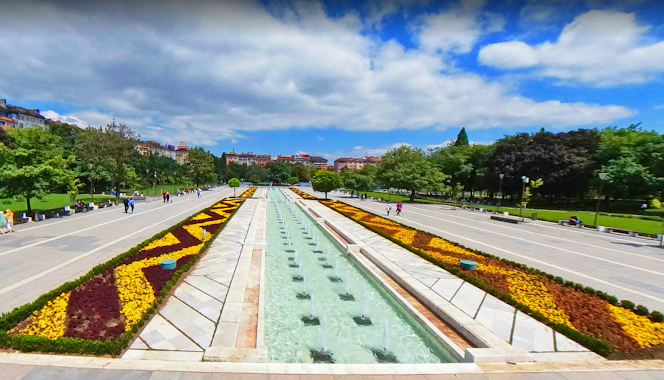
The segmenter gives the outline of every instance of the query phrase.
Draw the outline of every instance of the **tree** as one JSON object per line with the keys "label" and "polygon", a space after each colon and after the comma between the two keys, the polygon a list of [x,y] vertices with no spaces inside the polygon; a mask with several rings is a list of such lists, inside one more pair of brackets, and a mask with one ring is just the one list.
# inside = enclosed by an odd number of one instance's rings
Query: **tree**
{"label": "tree", "polygon": [[398,148],[388,152],[383,156],[379,173],[379,182],[388,187],[410,190],[410,200],[413,201],[416,192],[425,190],[432,191],[440,191],[443,186],[443,180],[447,177],[436,168],[434,164],[429,161],[422,150],[412,148],[405,146]]}
{"label": "tree", "polygon": [[189,178],[199,187],[203,184],[214,182],[217,177],[215,171],[214,160],[214,156],[200,147],[190,149],[187,158],[186,171]]}
{"label": "tree", "polygon": [[336,189],[343,186],[342,180],[338,173],[330,171],[319,170],[316,174],[312,179],[311,182],[313,190],[323,192],[325,193],[325,197],[327,200],[327,193],[332,190]]}
{"label": "tree", "polygon": [[9,148],[13,148],[13,143],[11,139],[7,133],[4,129],[0,128],[0,143],[5,145],[5,146]]}
{"label": "tree", "polygon": [[46,120],[46,125],[49,131],[54,134],[58,136],[62,139],[63,144],[63,148],[65,152],[70,152],[74,150],[77,143],[80,135],[83,130],[77,126],[65,123],[50,120]]}
{"label": "tree", "polygon": [[294,177],[288,177],[287,181],[291,186],[298,183],[298,177],[292,176]]}
{"label": "tree", "polygon": [[278,162],[273,162],[268,165],[269,175],[271,180],[277,183],[282,183],[287,181],[290,175],[291,169],[288,163],[282,162],[276,161]]}
{"label": "tree", "polygon": [[102,130],[93,128],[89,128],[79,132],[74,150],[77,157],[77,162],[81,176],[85,177],[90,183],[90,193],[94,194],[96,184],[103,181],[110,181],[112,177],[109,168],[111,167],[110,158],[106,152],[105,139]]}
{"label": "tree", "polygon": [[66,183],[65,185],[67,190],[67,194],[70,196],[71,203],[74,204],[79,193],[79,189],[84,186],[82,182],[74,175],[69,175],[71,176],[67,176]]}
{"label": "tree", "polygon": [[235,192],[235,188],[239,187],[240,185],[241,184],[239,179],[237,178],[231,178],[228,182],[228,186],[234,189],[234,197],[236,196]]}
{"label": "tree", "polygon": [[65,178],[73,175],[69,168],[74,159],[72,155],[64,159],[61,139],[48,131],[37,128],[25,128],[21,129],[10,129],[7,133],[13,142],[14,148],[11,149],[4,144],[0,144],[0,191],[4,196],[15,197],[25,197],[28,212],[32,212],[30,199],[44,196],[55,186],[63,183]]}
{"label": "tree", "polygon": [[359,169],[355,169],[344,167],[341,171],[340,175],[343,182],[344,187],[351,189],[351,198],[354,192],[364,191],[368,191],[371,187],[373,182],[370,176],[365,174]]}
{"label": "tree", "polygon": [[467,134],[465,130],[465,127],[462,127],[462,128],[458,134],[457,138],[454,144],[454,146],[468,146],[469,142]]}
{"label": "tree", "polygon": [[305,166],[301,163],[296,163],[291,166],[291,175],[294,176],[298,177],[298,181],[301,182],[307,182],[311,180],[311,176],[309,171],[306,166]]}
{"label": "tree", "polygon": [[254,186],[261,182],[261,179],[259,175],[255,174],[249,178],[249,182],[253,184]]}

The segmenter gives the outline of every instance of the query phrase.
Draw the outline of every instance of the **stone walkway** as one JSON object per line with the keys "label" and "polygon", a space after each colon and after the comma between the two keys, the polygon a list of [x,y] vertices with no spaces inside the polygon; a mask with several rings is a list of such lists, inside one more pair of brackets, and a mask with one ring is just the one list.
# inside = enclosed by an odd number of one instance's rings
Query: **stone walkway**
{"label": "stone walkway", "polygon": [[[585,359],[602,359],[587,349],[536,320],[474,286],[392,242],[369,230],[361,227],[354,221],[315,201],[305,200],[304,203],[315,210],[320,216],[332,222],[345,231],[351,231],[356,245],[372,247],[374,251],[373,260],[385,271],[387,265],[404,273],[398,277],[407,278],[413,288],[427,289],[451,304],[478,323],[506,342],[515,347],[522,348],[532,353],[571,353],[578,358],[580,354]],[[558,355],[559,359],[552,355],[540,354],[537,360],[563,360],[570,355]],[[369,251],[362,250],[366,256]]]}
{"label": "stone walkway", "polygon": [[228,291],[234,276],[240,255],[258,204],[257,200],[247,199],[210,246],[193,270],[175,290],[173,295],[169,298],[136,339],[122,357],[126,359],[141,359],[199,361],[203,359],[205,349],[210,346],[223,309]]}

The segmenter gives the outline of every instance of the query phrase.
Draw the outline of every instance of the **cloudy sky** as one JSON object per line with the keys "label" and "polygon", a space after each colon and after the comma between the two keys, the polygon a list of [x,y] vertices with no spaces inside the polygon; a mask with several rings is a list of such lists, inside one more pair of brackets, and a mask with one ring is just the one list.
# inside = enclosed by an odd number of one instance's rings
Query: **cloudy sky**
{"label": "cloudy sky", "polygon": [[658,0],[467,0],[447,1],[427,0],[253,1],[145,0],[96,2],[87,0],[4,0],[0,33],[1,66],[0,73],[0,96],[11,104],[40,109],[44,116],[85,126],[106,124],[113,118],[130,126],[144,139],[203,146],[217,154],[229,150],[276,154],[304,152],[328,157],[373,155],[402,144],[424,147],[438,146],[454,138],[461,127],[467,128],[471,142],[488,143],[506,134],[543,128],[553,131],[643,122],[643,127],[664,133],[664,6]]}

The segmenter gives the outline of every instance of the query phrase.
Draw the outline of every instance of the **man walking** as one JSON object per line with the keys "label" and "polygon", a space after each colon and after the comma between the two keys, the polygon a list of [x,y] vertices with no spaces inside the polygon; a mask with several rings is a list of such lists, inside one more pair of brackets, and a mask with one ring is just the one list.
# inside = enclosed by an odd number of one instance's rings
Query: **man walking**
{"label": "man walking", "polygon": [[389,200],[388,202],[387,200],[386,207],[387,214],[389,217],[390,213],[390,212],[392,208],[392,206]]}
{"label": "man walking", "polygon": [[127,213],[128,212],[129,204],[129,200],[126,196],[125,198],[124,196],[123,201],[125,211],[123,212]]}
{"label": "man walking", "polygon": [[165,195],[165,199],[166,198],[165,200],[167,204],[168,203],[170,202],[170,193],[167,191]]}
{"label": "man walking", "polygon": [[165,191],[162,192],[163,203],[166,203],[167,201],[167,192]]}
{"label": "man walking", "polygon": [[198,198],[202,197],[201,196],[201,190],[199,187],[197,190]]}
{"label": "man walking", "polygon": [[5,228],[6,228],[8,232],[15,232],[13,229],[14,214],[11,209],[7,209],[5,212],[5,216],[7,219],[7,223],[6,221]]}
{"label": "man walking", "polygon": [[134,200],[130,198],[128,202],[131,209],[131,214],[133,214],[134,210]]}

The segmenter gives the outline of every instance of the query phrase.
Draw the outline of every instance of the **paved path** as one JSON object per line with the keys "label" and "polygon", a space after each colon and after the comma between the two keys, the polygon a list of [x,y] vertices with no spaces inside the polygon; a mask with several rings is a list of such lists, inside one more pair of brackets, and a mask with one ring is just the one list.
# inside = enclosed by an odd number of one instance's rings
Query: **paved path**
{"label": "paved path", "polygon": [[[656,247],[654,241],[637,238],[630,238],[592,231],[585,231],[544,222],[529,222],[517,225],[489,220],[489,214],[459,209],[454,210],[448,206],[405,204],[402,216],[391,215],[389,218],[476,249],[528,265],[558,276],[610,293],[621,299],[627,299],[655,310],[664,311],[664,249]],[[328,196],[381,215],[385,214],[385,204],[375,201],[362,201],[337,193],[330,193]],[[301,188],[311,193],[311,188]]]}
{"label": "paved path", "polygon": [[210,191],[204,191],[200,199],[194,194],[181,197],[172,197],[172,203],[165,204],[161,200],[149,202],[136,202],[135,214],[125,214],[123,205],[82,213],[78,213],[71,216],[16,226],[17,233],[0,236],[0,314],[32,301],[42,294],[47,292],[68,281],[76,279],[97,265],[129,249],[162,230],[178,223],[183,219],[223,198],[233,194],[233,190],[224,186]]}

